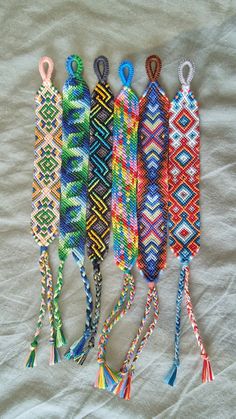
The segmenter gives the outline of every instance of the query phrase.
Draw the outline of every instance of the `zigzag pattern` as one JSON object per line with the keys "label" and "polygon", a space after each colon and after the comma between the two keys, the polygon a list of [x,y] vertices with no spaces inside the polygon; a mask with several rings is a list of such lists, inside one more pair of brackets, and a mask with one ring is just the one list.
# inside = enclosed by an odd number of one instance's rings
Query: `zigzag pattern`
{"label": "zigzag pattern", "polygon": [[59,256],[61,260],[65,260],[70,251],[81,266],[83,265],[86,233],[86,211],[87,189],[88,166],[89,144],[89,125],[90,103],[90,95],[88,87],[83,79],[78,80],[76,76],[67,78],[63,88],[63,136],[62,157],[61,180],[61,201],[60,224],[59,249]]}
{"label": "zigzag pattern", "polygon": [[61,96],[57,89],[52,85],[42,85],[35,96],[36,110],[35,138],[34,157],[34,172],[32,200],[31,227],[32,234],[39,245],[47,247],[58,234],[59,220],[60,192],[61,144],[62,146],[62,101]]}
{"label": "zigzag pattern", "polygon": [[140,113],[138,163],[138,215],[139,237],[139,251],[137,263],[139,268],[148,281],[153,281],[157,280],[160,270],[164,269],[166,265],[167,231],[167,217],[168,201],[167,178],[168,150],[168,121],[169,101],[156,80],[149,83],[149,84],[143,96],[140,101]]}
{"label": "zigzag pattern", "polygon": [[[87,85],[82,77],[83,65],[82,61],[78,55],[72,55],[67,58],[66,66],[69,76],[63,87],[63,134],[62,157],[61,184],[60,230],[59,243],[59,254],[60,262],[54,296],[54,313],[56,333],[56,341],[57,347],[63,346],[66,342],[62,327],[62,320],[59,308],[59,298],[62,290],[63,282],[63,272],[65,260],[71,251],[75,260],[79,265],[86,295],[86,318],[84,334],[82,339],[89,335],[91,327],[93,306],[89,280],[87,278],[84,266],[86,231],[86,214],[89,142],[90,93]],[[78,340],[72,347],[77,347]],[[76,65],[76,70],[72,66]]]}
{"label": "zigzag pattern", "polygon": [[191,91],[185,91],[183,86],[173,100],[170,113],[170,134],[169,157],[169,226],[170,246],[176,256],[180,256],[182,261],[187,261],[199,251],[200,245],[200,206],[199,202],[200,194],[199,189],[200,167],[200,144],[199,125],[198,104]]}
{"label": "zigzag pattern", "polygon": [[108,249],[110,233],[111,205],[111,186],[112,180],[111,173],[112,139],[114,102],[114,98],[110,88],[109,84],[101,81],[96,86],[92,95],[90,122],[90,149],[89,172],[88,200],[87,213],[87,245],[89,258],[93,260],[98,259],[103,260],[104,256]]}

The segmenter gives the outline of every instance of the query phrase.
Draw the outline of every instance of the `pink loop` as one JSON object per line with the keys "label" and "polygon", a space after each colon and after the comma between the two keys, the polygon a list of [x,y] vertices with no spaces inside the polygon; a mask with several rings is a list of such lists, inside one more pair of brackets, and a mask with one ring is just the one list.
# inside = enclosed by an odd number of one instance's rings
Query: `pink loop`
{"label": "pink loop", "polygon": [[149,289],[152,289],[150,290],[154,289],[155,285],[155,283],[153,282],[148,282]]}
{"label": "pink loop", "polygon": [[[51,82],[51,78],[54,66],[54,62],[53,61],[50,57],[44,56],[40,58],[39,65],[39,72],[44,83],[50,84]],[[46,63],[48,67],[46,71],[45,69],[45,65]]]}

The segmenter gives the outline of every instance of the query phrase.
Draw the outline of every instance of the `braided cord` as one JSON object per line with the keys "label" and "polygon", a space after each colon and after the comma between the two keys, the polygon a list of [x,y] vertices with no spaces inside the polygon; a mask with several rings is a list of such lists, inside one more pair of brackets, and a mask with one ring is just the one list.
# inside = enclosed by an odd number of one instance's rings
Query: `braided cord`
{"label": "braided cord", "polygon": [[53,365],[59,362],[60,361],[60,357],[56,347],[55,337],[54,318],[54,313],[53,294],[54,296],[53,289],[53,281],[52,272],[50,267],[49,262],[48,252],[46,250],[44,257],[45,270],[45,274],[47,279],[47,306],[49,319],[50,329],[50,338],[49,342],[51,347],[50,352],[50,356],[49,365]]}
{"label": "braided cord", "polygon": [[[31,345],[31,351],[26,366],[33,367],[35,363],[35,349],[38,345],[38,340],[39,334],[47,307],[49,312],[49,320],[51,327],[53,322],[53,307],[51,303],[46,304],[46,295],[50,287],[49,293],[53,292],[53,288],[52,281],[48,280],[48,275],[50,270],[48,256],[48,247],[58,234],[59,220],[60,192],[61,145],[62,129],[61,130],[62,118],[62,101],[61,96],[57,89],[52,85],[51,79],[54,63],[49,57],[41,57],[39,64],[39,70],[43,81],[35,97],[35,113],[36,117],[35,126],[34,166],[31,223],[31,232],[36,242],[41,248],[40,262],[41,280],[42,285],[41,292],[41,301],[40,312],[34,339]],[[51,331],[50,338],[50,343],[53,332]],[[45,65],[49,66],[45,72]]]}
{"label": "braided cord", "polygon": [[86,272],[84,267],[82,266],[80,269],[81,277],[84,284],[84,286],[86,297],[86,314],[85,331],[91,331],[92,327],[92,316],[93,306],[92,295],[90,287],[90,283],[87,277]]}
{"label": "braided cord", "polygon": [[92,324],[92,333],[93,337],[96,335],[100,317],[101,306],[101,302],[102,282],[102,275],[100,269],[100,264],[98,263],[94,264],[94,276],[93,276],[95,287],[95,293],[96,293],[95,297],[94,312]]}
{"label": "braided cord", "polygon": [[186,266],[185,271],[186,272],[185,277],[184,287],[186,303],[187,310],[190,322],[192,326],[194,334],[201,352],[201,357],[203,360],[202,379],[203,383],[212,381],[214,377],[211,367],[210,361],[201,337],[199,330],[194,313],[193,312],[193,308],[190,295],[189,286],[189,279],[190,271],[189,266]]}
{"label": "braided cord", "polygon": [[44,253],[41,253],[39,260],[40,271],[41,275],[41,301],[38,320],[34,337],[30,345],[31,352],[30,353],[27,359],[26,363],[26,367],[34,367],[36,364],[35,359],[35,355],[36,349],[38,346],[38,341],[39,337],[46,311],[47,306],[46,303],[46,294],[47,290],[46,275],[44,259]]}
{"label": "braided cord", "polygon": [[177,367],[178,367],[180,362],[179,359],[179,348],[180,344],[181,316],[181,310],[183,295],[184,285],[185,281],[186,271],[188,265],[186,263],[182,264],[182,268],[180,274],[178,289],[176,300],[176,318],[175,339],[175,347],[174,362],[175,362]]}
{"label": "braided cord", "polygon": [[62,328],[62,320],[60,311],[59,306],[59,298],[61,294],[63,285],[63,272],[65,261],[61,261],[59,265],[58,270],[57,282],[55,287],[53,303],[54,305],[54,319],[56,334],[56,346],[57,348],[61,346],[66,344],[67,342],[64,336],[64,334]]}
{"label": "braided cord", "polygon": [[117,302],[110,314],[104,323],[101,333],[98,345],[98,354],[97,358],[99,363],[105,362],[105,358],[106,348],[111,332],[113,328],[126,314],[130,308],[133,303],[135,295],[135,285],[133,276],[125,273],[124,278],[123,289]]}
{"label": "braided cord", "polygon": [[154,330],[159,317],[159,300],[158,293],[155,287],[152,290],[150,298],[148,298],[147,302],[147,306],[153,304],[154,311],[153,318],[153,319],[149,326],[147,331],[142,339],[140,344],[133,361],[133,366],[139,357],[144,347],[147,343]]}
{"label": "braided cord", "polygon": [[[143,317],[136,335],[131,344],[124,361],[120,372],[127,373],[131,367],[134,372],[135,364],[154,329],[158,319],[159,315],[159,310],[158,295],[157,291],[155,287],[149,289]],[[145,327],[151,310],[153,304],[154,310],[153,319],[140,343],[140,344],[137,350],[136,349],[138,343]]]}
{"label": "braided cord", "polygon": [[[195,317],[193,316],[188,284],[190,260],[197,254],[200,248],[200,203],[199,205],[200,193],[199,185],[200,179],[200,145],[199,122],[199,113],[198,104],[193,94],[190,89],[190,83],[194,74],[194,66],[189,60],[180,62],[179,71],[179,78],[182,86],[171,103],[170,114],[169,168],[169,228],[170,246],[175,256],[179,258],[182,265],[176,302],[175,352],[173,366],[164,381],[171,385],[175,385],[177,370],[180,362],[179,357],[180,333],[181,307],[183,289],[185,289],[186,302],[190,320],[193,325],[195,324]],[[204,348],[201,345],[202,342],[200,337],[199,345],[202,351],[203,365],[202,381],[212,380],[213,378],[210,362]],[[183,70],[186,65],[189,69],[189,73],[186,79],[183,74]],[[197,331],[196,335],[198,341],[199,332]]]}

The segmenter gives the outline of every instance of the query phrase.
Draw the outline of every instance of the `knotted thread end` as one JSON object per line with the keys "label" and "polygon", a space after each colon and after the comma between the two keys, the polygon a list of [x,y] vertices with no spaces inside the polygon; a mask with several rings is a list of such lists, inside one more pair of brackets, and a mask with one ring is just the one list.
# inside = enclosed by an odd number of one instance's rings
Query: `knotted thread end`
{"label": "knotted thread end", "polygon": [[32,368],[37,365],[36,362],[36,348],[31,348],[31,351],[28,357],[26,362],[25,367],[30,368]]}
{"label": "knotted thread end", "polygon": [[164,382],[169,385],[173,387],[176,383],[177,372],[178,366],[175,360],[171,368],[168,373],[164,379]]}
{"label": "knotted thread end", "polygon": [[58,348],[67,344],[67,341],[65,337],[63,332],[62,327],[58,327],[57,329],[56,327],[56,347]]}
{"label": "knotted thread end", "polygon": [[61,361],[59,352],[55,344],[53,343],[51,346],[50,350],[50,354],[49,365],[51,366],[56,364],[60,362]]}
{"label": "knotted thread end", "polygon": [[205,356],[202,356],[203,360],[202,375],[202,381],[203,383],[210,382],[214,380],[214,376],[211,365],[210,361],[207,355],[203,355]]}

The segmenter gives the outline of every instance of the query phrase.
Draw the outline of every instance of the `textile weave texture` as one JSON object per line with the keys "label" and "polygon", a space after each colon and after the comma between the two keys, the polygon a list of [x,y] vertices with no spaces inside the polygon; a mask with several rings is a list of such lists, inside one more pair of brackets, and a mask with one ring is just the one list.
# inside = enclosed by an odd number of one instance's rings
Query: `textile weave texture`
{"label": "textile weave texture", "polygon": [[[69,76],[63,87],[63,139],[62,152],[61,185],[60,220],[59,251],[59,255],[60,263],[57,282],[54,295],[55,317],[55,324],[57,332],[57,346],[60,347],[66,343],[62,328],[62,320],[58,301],[61,293],[63,282],[63,269],[66,258],[71,252],[79,267],[84,284],[87,302],[86,311],[86,330],[91,329],[92,305],[92,295],[90,289],[90,284],[85,272],[84,266],[86,231],[86,212],[87,192],[88,170],[89,148],[89,125],[90,103],[90,93],[87,85],[82,77],[83,65],[82,60],[77,55],[72,55],[67,58],[66,67]],[[76,64],[76,71],[72,66]]]}
{"label": "textile weave texture", "polygon": [[[51,79],[54,65],[52,60],[48,57],[41,57],[39,64],[39,70],[43,80],[42,84],[36,94],[35,99],[35,114],[36,118],[35,125],[34,166],[31,221],[31,231],[36,242],[40,247],[40,257],[39,261],[41,276],[41,298],[40,311],[36,330],[33,341],[31,343],[31,352],[26,363],[26,367],[33,367],[35,364],[36,349],[38,345],[39,334],[43,324],[43,320],[47,309],[49,314],[51,354],[49,363],[53,364],[59,360],[55,345],[54,317],[53,302],[53,282],[51,269],[49,263],[48,247],[57,236],[59,231],[60,188],[61,151],[62,141],[62,100],[61,95],[57,89],[53,86]],[[45,71],[45,64],[47,67],[47,74]]]}
{"label": "textile weave texture", "polygon": [[[180,340],[181,308],[183,293],[185,291],[187,309],[189,318],[201,352],[201,357],[203,361],[202,380],[204,382],[213,380],[213,375],[208,355],[202,341],[196,320],[193,311],[189,288],[189,264],[191,259],[196,255],[200,248],[200,188],[199,184],[200,180],[200,146],[199,115],[198,104],[190,88],[190,84],[194,74],[194,66],[192,62],[187,60],[180,63],[178,72],[181,85],[180,89],[171,103],[170,116],[169,168],[169,227],[170,247],[173,252],[179,259],[181,263],[181,270],[176,302],[175,354],[172,368],[164,380],[172,386],[175,384],[177,372],[180,362],[179,355],[180,347]],[[186,79],[183,74],[183,71],[186,66],[189,70]]]}

